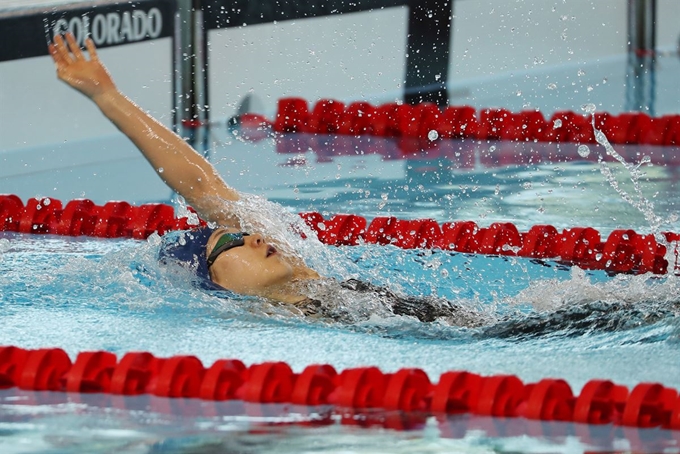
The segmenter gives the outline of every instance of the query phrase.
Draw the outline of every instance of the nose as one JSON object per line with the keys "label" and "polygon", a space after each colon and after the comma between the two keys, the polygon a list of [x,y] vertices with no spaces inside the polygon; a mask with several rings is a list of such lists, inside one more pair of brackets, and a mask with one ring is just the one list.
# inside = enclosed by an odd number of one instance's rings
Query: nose
{"label": "nose", "polygon": [[249,242],[252,247],[259,247],[265,244],[266,244],[264,238],[261,234],[257,233],[256,234],[252,234],[247,237],[250,241]]}

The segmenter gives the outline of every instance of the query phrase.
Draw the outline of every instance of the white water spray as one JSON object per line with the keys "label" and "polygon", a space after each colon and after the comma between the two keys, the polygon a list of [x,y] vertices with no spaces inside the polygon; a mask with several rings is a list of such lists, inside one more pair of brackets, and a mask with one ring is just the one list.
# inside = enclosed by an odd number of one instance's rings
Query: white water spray
{"label": "white water spray", "polygon": [[633,187],[634,194],[630,194],[621,188],[609,165],[604,160],[601,154],[597,157],[600,165],[600,171],[612,187],[621,197],[625,201],[638,210],[644,217],[650,226],[653,233],[658,236],[661,225],[665,222],[663,218],[654,213],[654,204],[643,195],[639,179],[645,175],[640,169],[642,165],[650,163],[650,158],[646,156],[637,164],[628,163],[612,146],[603,132],[597,129],[595,122],[595,112],[596,106],[592,103],[582,106],[582,110],[591,115],[591,122],[595,136],[596,141],[605,148],[606,154],[612,157],[616,160],[628,171]]}

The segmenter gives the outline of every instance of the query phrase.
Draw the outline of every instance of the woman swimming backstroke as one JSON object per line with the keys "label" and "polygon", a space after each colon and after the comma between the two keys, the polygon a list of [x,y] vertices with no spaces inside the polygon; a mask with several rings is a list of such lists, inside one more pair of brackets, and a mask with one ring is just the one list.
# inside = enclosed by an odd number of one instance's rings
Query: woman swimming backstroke
{"label": "woman swimming backstroke", "polygon": [[212,165],[177,135],[148,114],[118,90],[110,75],[99,59],[93,41],[88,38],[85,43],[89,56],[88,60],[71,33],[66,33],[65,40],[59,34],[49,46],[50,53],[55,63],[58,77],[93,101],[107,118],[136,145],[164,182],[187,201],[206,222],[220,226],[216,228],[207,227],[190,233],[183,242],[181,250],[177,244],[173,255],[193,259],[195,271],[204,275],[220,287],[240,294],[261,296],[286,303],[297,303],[306,299],[297,285],[309,279],[318,279],[320,275],[297,258],[285,256],[275,248],[265,236],[259,233],[247,234],[239,231],[239,220],[235,213],[228,210],[228,203],[240,200],[239,193],[227,185]]}

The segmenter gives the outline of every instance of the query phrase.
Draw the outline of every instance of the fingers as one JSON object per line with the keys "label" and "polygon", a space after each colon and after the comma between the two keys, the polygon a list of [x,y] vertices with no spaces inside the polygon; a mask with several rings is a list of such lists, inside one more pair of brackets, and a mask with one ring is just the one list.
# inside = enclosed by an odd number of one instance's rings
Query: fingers
{"label": "fingers", "polygon": [[98,57],[95,45],[92,39],[88,37],[85,42],[85,45],[90,55],[91,60],[96,61],[98,61]]}
{"label": "fingers", "polygon": [[[54,38],[54,42],[49,44],[48,47],[50,54],[57,65],[64,66],[77,61],[85,61],[85,56],[81,48],[77,43],[73,34],[69,32],[65,34],[66,43],[63,36],[57,34]],[[85,44],[92,60],[98,60],[95,45],[91,38],[87,38]]]}
{"label": "fingers", "polygon": [[54,43],[50,43],[48,47],[53,60],[58,68],[62,68],[67,65],[71,62],[71,58],[64,46],[63,39],[59,36],[55,36]]}
{"label": "fingers", "polygon": [[54,45],[56,58],[54,59],[57,64],[64,65],[71,63],[74,61],[64,43],[64,39],[60,35],[54,36]]}
{"label": "fingers", "polygon": [[77,43],[72,33],[68,32],[65,36],[71,53],[76,61],[84,60],[84,56],[82,51],[80,47]]}

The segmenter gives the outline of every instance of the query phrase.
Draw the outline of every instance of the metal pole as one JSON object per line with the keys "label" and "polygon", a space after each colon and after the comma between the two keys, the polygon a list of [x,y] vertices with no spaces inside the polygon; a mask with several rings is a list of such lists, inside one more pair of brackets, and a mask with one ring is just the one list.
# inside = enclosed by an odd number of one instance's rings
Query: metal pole
{"label": "metal pole", "polygon": [[423,102],[432,102],[442,106],[448,105],[448,96],[447,87],[453,15],[453,0],[409,0],[409,15],[404,98],[406,103],[415,104]]}
{"label": "metal pole", "polygon": [[656,37],[656,0],[628,0],[628,58],[626,100],[625,109],[629,111],[644,111],[653,116],[655,109],[655,59]]}
{"label": "metal pole", "polygon": [[187,139],[192,146],[200,151],[207,151],[207,134],[205,130],[207,126],[209,118],[207,91],[207,79],[208,75],[205,33],[201,5],[201,0],[177,0],[177,7],[173,59],[173,75],[174,97],[173,102],[175,131]]}
{"label": "metal pole", "polygon": [[629,51],[637,55],[642,56],[654,53],[656,45],[656,0],[629,0],[628,5],[628,47]]}

